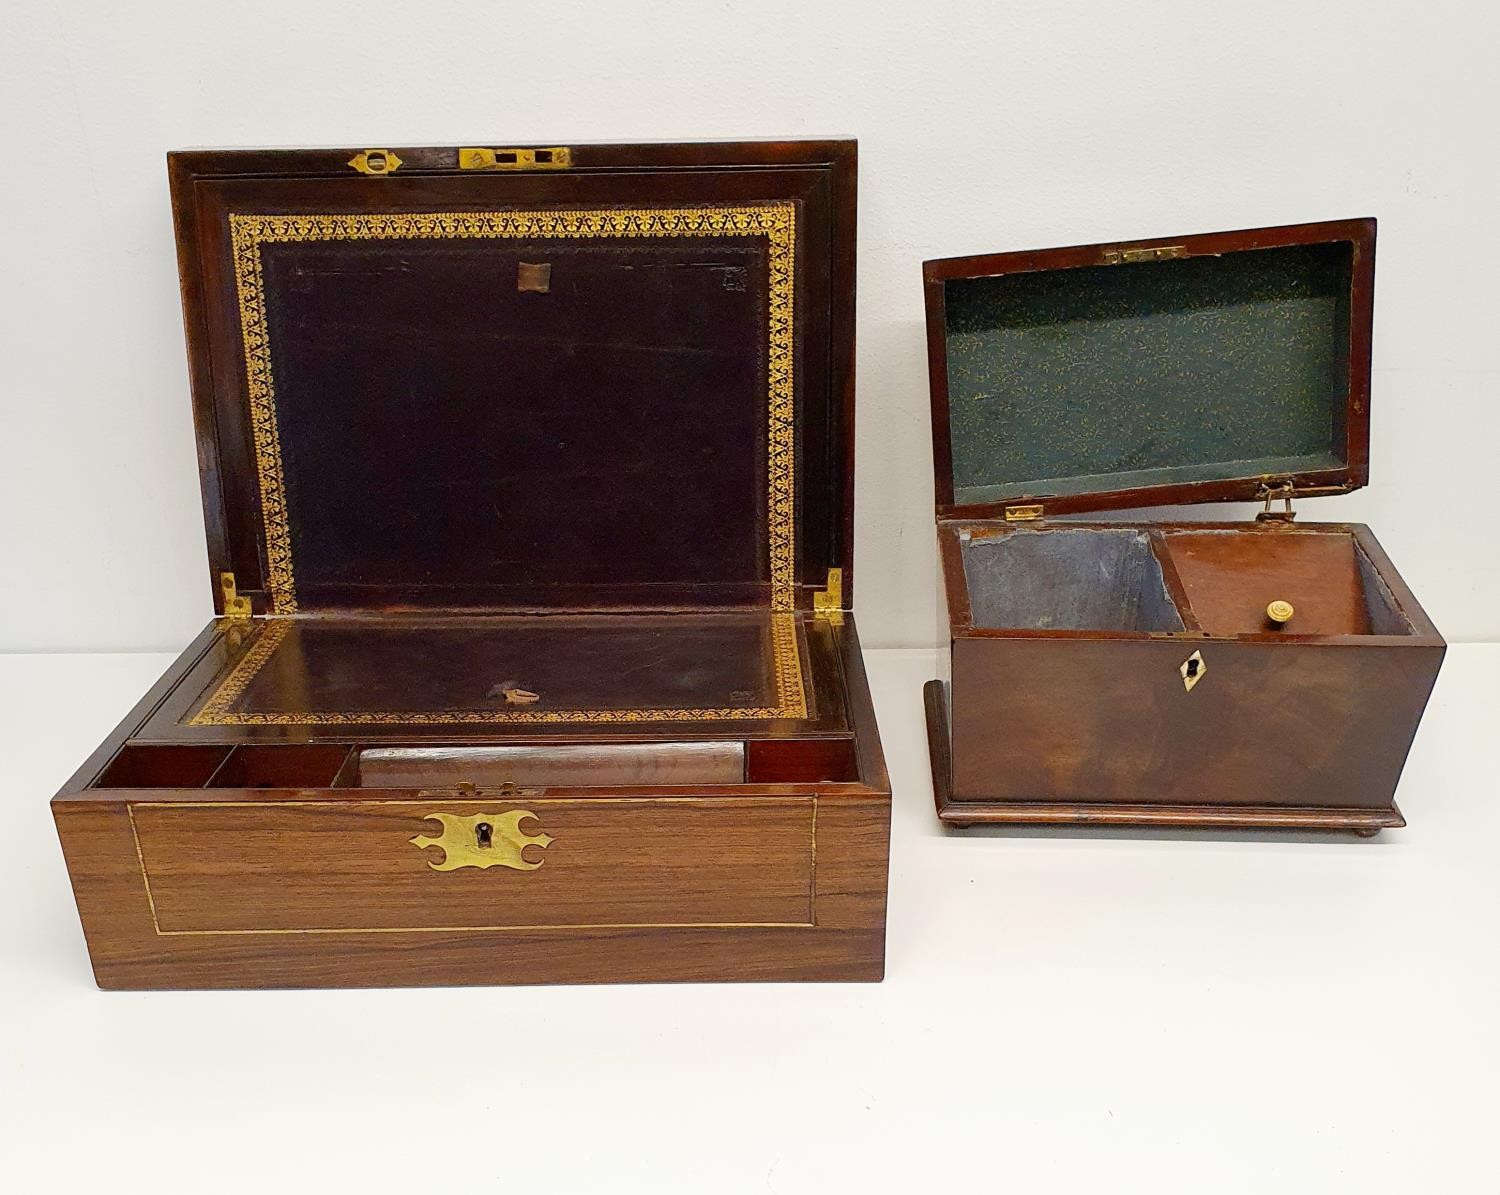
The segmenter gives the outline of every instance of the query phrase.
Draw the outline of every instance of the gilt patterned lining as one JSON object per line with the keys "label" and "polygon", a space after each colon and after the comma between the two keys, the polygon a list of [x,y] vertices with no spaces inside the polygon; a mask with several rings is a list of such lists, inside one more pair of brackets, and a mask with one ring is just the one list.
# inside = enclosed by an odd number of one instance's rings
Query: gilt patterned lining
{"label": "gilt patterned lining", "polygon": [[265,535],[268,596],[272,615],[297,612],[295,569],[277,416],[261,246],[268,243],[360,240],[642,238],[766,236],[768,247],[768,372],[767,511],[771,610],[795,610],[795,436],[794,331],[795,205],[788,203],[758,205],[636,209],[584,209],[482,212],[286,215],[230,214],[229,219],[246,370],[246,384]]}

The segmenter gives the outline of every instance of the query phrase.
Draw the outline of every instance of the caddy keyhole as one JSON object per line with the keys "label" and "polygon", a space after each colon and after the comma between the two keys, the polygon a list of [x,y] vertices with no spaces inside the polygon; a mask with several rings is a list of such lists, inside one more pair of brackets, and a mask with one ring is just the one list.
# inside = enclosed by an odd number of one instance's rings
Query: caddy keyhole
{"label": "caddy keyhole", "polygon": [[1186,668],[1188,677],[1196,677],[1199,672],[1199,660],[1190,658],[1187,662]]}
{"label": "caddy keyhole", "polygon": [[492,843],[492,827],[490,823],[486,822],[480,822],[475,827],[476,841],[479,848],[489,848]]}

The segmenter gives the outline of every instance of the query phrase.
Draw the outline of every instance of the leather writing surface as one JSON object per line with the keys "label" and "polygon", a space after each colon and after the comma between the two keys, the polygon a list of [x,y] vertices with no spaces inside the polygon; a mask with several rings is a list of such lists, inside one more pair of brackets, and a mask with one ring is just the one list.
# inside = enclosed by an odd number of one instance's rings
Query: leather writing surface
{"label": "leather writing surface", "polygon": [[[677,587],[713,581],[742,601],[765,600],[767,580],[766,251],[764,239],[727,237],[683,241],[347,241],[267,244],[260,246],[283,480],[300,605],[360,605],[362,586],[396,586],[420,604],[449,605],[453,588],[541,594],[593,586],[672,594]],[[546,291],[519,289],[522,263],[550,265]]]}
{"label": "leather writing surface", "polygon": [[198,726],[411,724],[606,723],[804,718],[807,704],[797,632],[790,615],[739,613],[673,615],[554,616],[474,619],[432,617],[277,619],[260,626],[190,720]]}

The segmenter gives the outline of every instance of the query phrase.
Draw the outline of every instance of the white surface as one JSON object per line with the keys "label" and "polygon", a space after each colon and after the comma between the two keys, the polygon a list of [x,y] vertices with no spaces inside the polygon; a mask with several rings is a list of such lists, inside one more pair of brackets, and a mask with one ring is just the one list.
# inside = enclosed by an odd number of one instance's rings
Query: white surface
{"label": "white surface", "polygon": [[185,641],[205,624],[210,608],[163,152],[181,146],[479,144],[850,134],[860,137],[858,604],[866,646],[925,646],[939,643],[920,265],[923,258],[1375,214],[1379,219],[1372,490],[1308,504],[1304,517],[1368,521],[1449,640],[1500,639],[1500,537],[1475,530],[1494,515],[1500,379],[1493,347],[1500,316],[1500,155],[1495,154],[1500,7],[1467,1],[1306,0],[968,4],[661,1],[649,4],[362,1],[234,4],[7,0],[0,21],[0,95],[8,184],[0,189],[0,350],[5,382],[0,458],[0,650],[164,649]]}
{"label": "white surface", "polygon": [[1152,1192],[1494,1192],[1500,1185],[1494,1138],[1500,1058],[1499,866],[1500,801],[1485,744],[1500,721],[1500,646],[1452,649],[1399,792],[1412,827],[1376,839],[1121,833],[944,834],[932,811],[919,692],[936,665],[930,652],[871,652],[869,662],[895,790],[887,980],[881,985],[627,987],[183,994],[99,993],[93,986],[46,800],[170,659],[153,656],[0,657],[7,865],[0,869],[0,1170],[9,1191],[207,1192],[440,1190],[774,1192],[866,1190]]}

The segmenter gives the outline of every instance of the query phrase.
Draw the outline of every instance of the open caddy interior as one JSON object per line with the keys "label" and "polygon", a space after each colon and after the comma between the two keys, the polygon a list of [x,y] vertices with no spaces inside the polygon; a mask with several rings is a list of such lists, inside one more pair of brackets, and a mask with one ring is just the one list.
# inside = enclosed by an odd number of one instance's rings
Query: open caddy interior
{"label": "open caddy interior", "polygon": [[[949,465],[941,524],[950,584],[964,588],[972,627],[997,630],[1248,636],[1406,635],[1412,632],[1361,528],[1297,525],[1288,517],[1293,497],[1354,489],[1367,475],[1368,361],[1350,348],[1366,328],[1373,224],[1357,222],[1259,232],[1231,244],[1231,234],[1123,249],[1092,247],[946,263],[928,282],[940,301],[942,405],[948,428],[938,454]],[[1052,521],[1094,510],[1237,498],[1261,499],[1268,518],[1254,524],[1082,524]]]}
{"label": "open caddy interior", "polygon": [[[1128,632],[1221,637],[1407,635],[1414,632],[1355,530],[1321,525],[1253,534],[1242,525],[1153,526],[1060,524],[1044,531],[980,524],[955,528],[973,627],[989,629]],[[1283,622],[1266,612],[1277,601],[1291,608]]]}
{"label": "open caddy interior", "polygon": [[[1365,525],[1296,522],[1300,499],[1348,492],[1367,483],[1375,221],[1357,220],[930,261],[925,266],[938,539],[952,641],[945,676],[924,690],[938,816],[948,824],[1021,823],[1322,828],[1370,833],[1403,823],[1392,796],[1443,654],[1443,641]],[[1130,520],[1127,511],[1236,500],[1262,505],[1254,522]]]}

